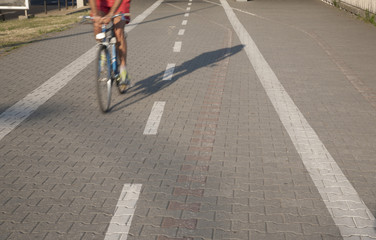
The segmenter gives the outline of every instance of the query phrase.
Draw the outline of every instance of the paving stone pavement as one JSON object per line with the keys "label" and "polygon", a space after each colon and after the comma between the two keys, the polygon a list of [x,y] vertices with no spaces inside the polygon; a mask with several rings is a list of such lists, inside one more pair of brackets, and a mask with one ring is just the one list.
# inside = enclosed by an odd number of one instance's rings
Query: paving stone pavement
{"label": "paving stone pavement", "polygon": [[[102,114],[97,106],[94,82],[94,62],[88,62],[86,67],[66,85],[0,141],[0,239],[109,239],[116,236],[126,239],[186,240],[211,239],[322,239],[376,239],[375,224],[368,236],[359,237],[358,231],[364,230],[366,217],[355,205],[349,217],[340,201],[333,206],[335,215],[345,219],[341,226],[337,225],[296,148],[250,62],[239,39],[219,1],[186,0],[170,1],[165,0],[142,22],[129,33],[128,67],[135,86],[124,95],[114,94],[113,107],[109,114]],[[372,214],[376,216],[376,98],[376,71],[374,67],[376,28],[344,12],[316,0],[254,0],[247,2],[228,2],[289,95]],[[0,112],[4,112],[95,45],[91,24],[79,24],[73,28],[20,48],[0,58]],[[154,102],[165,102],[161,121],[155,135],[143,135]],[[133,19],[150,7],[155,0],[132,1],[131,11]],[[137,199],[131,198],[122,189],[130,184],[142,184]],[[171,80],[162,80],[167,64],[176,64]],[[181,51],[174,51],[175,42],[181,42]],[[129,234],[122,234],[129,225]],[[135,206],[134,215],[129,211]],[[344,235],[344,225],[348,232]]]}

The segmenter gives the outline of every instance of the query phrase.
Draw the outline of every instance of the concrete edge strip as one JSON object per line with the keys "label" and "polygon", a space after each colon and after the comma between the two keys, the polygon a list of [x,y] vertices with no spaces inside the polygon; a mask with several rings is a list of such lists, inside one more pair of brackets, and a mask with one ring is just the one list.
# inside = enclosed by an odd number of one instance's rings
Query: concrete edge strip
{"label": "concrete edge strip", "polygon": [[136,207],[137,201],[138,201],[142,186],[142,184],[124,184],[123,188],[118,201],[116,207],[114,214],[111,220],[105,236],[105,240],[117,239],[121,239],[126,240],[128,236],[129,231]]}
{"label": "concrete edge strip", "polygon": [[163,114],[165,103],[166,102],[158,101],[156,102],[154,102],[153,106],[143,133],[145,135],[156,135],[158,130],[159,125]]}
{"label": "concrete edge strip", "polygon": [[220,0],[221,3],[231,23],[241,42],[244,46],[245,51],[256,73],[268,96],[302,160],[335,223],[338,227],[344,239],[351,239],[356,236],[363,238],[376,238],[375,223],[375,218],[371,212],[364,203],[352,185],[343,173],[333,158],[286,91],[250,36],[244,27],[240,22],[229,5],[226,0]]}
{"label": "concrete edge strip", "polygon": [[[1,140],[27,118],[43,104],[67,84],[71,80],[92,62],[95,58],[97,46],[94,46],[89,50],[64,68],[22,99],[12,106],[0,114],[0,140]],[[129,32],[140,23],[158,7],[164,0],[159,0],[151,6],[133,20],[130,24],[125,27],[125,30]]]}

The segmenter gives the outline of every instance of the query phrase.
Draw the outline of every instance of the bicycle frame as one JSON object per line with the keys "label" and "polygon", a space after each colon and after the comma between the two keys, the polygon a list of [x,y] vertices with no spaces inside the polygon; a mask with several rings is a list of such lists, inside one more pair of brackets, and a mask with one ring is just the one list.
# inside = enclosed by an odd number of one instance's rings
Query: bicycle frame
{"label": "bicycle frame", "polygon": [[[102,24],[100,33],[96,34],[95,38],[96,38],[98,44],[98,49],[96,73],[96,84],[98,100],[100,108],[104,114],[110,110],[111,102],[112,86],[115,81],[117,86],[120,93],[123,93],[120,87],[124,85],[119,84],[120,79],[119,72],[117,51],[116,46],[116,39],[114,31],[114,26],[113,19],[118,16],[126,16],[126,14],[117,14],[111,18],[111,22],[107,24]],[[84,16],[83,19],[89,19],[93,20],[95,18],[88,16]]]}
{"label": "bicycle frame", "polygon": [[108,24],[111,26],[109,27],[105,24],[102,25],[102,32],[96,35],[96,39],[102,41],[98,44],[105,46],[108,49],[110,54],[111,70],[111,77],[113,81],[117,76],[118,72],[117,56],[116,49],[116,40],[113,29],[113,25],[112,26],[110,24],[113,24],[113,23]]}
{"label": "bicycle frame", "polygon": [[[111,71],[112,71],[111,75],[112,81],[117,77],[119,73],[118,70],[118,63],[116,47],[116,40],[114,32],[113,19],[120,16],[123,18],[126,16],[130,16],[130,14],[128,13],[120,13],[111,17],[111,21],[109,24],[103,24],[102,27],[101,33],[96,34],[96,39],[101,41],[98,43],[105,46],[109,51],[111,55]],[[83,19],[89,19],[93,20],[94,18],[95,17],[88,16],[84,16]],[[111,28],[110,26],[110,31],[108,31],[108,26],[109,25],[112,24]],[[110,34],[111,37],[108,37],[107,34]]]}

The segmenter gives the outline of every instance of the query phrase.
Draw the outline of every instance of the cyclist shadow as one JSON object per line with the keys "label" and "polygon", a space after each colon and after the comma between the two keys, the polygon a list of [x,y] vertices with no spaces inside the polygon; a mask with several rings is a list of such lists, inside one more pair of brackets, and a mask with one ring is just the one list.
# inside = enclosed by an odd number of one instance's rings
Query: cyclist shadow
{"label": "cyclist shadow", "polygon": [[210,67],[215,67],[215,64],[240,52],[244,47],[244,45],[238,45],[233,47],[220,49],[214,51],[203,53],[192,59],[183,63],[180,65],[175,67],[173,76],[172,76],[171,80],[163,80],[165,70],[162,71],[143,80],[139,81],[125,94],[126,98],[114,104],[110,110],[112,112],[120,110],[126,107],[144,99],[165,88],[171,85],[182,77],[188,75],[193,72],[201,68],[209,66]]}

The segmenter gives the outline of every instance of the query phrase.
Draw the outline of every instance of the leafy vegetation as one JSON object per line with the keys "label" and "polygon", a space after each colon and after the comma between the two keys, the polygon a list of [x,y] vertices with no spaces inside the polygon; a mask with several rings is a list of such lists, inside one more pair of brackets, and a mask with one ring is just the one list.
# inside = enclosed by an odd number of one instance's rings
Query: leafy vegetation
{"label": "leafy vegetation", "polygon": [[335,0],[333,1],[333,5],[336,7],[339,7],[339,2],[338,2]]}
{"label": "leafy vegetation", "polygon": [[376,26],[375,17],[376,15],[371,13],[367,10],[365,14],[365,21],[366,21]]}

